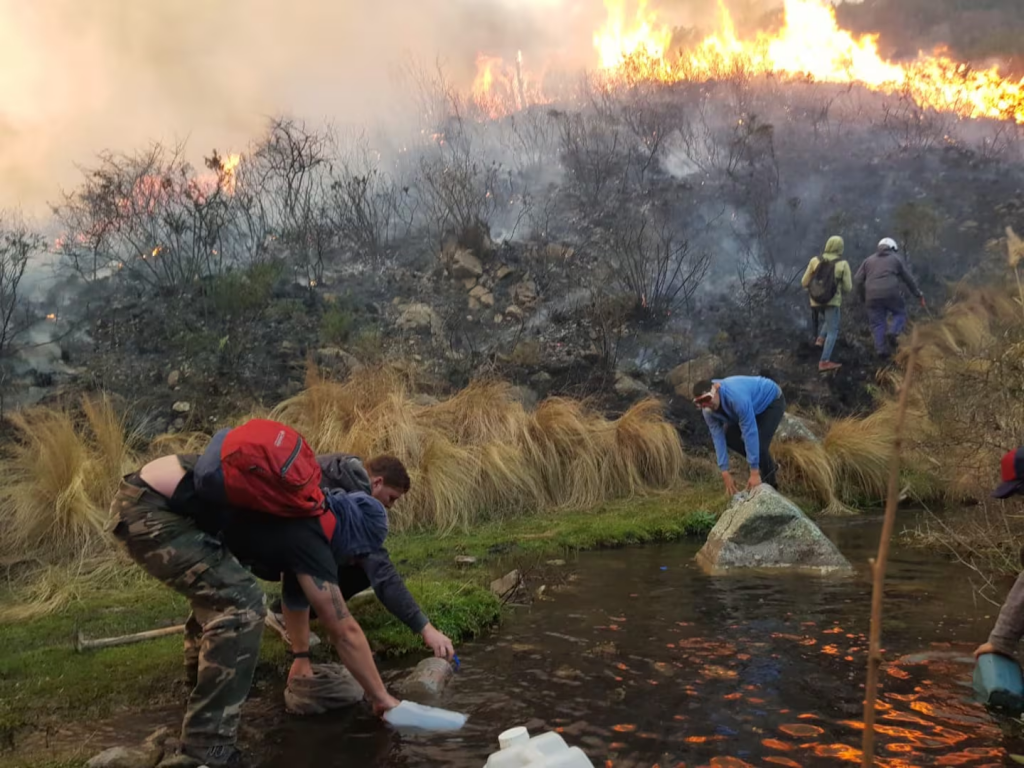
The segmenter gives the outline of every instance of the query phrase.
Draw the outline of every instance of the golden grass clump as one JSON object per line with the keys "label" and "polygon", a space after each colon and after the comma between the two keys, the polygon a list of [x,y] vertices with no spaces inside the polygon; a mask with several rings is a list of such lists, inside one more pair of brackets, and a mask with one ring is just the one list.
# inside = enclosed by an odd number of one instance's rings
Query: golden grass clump
{"label": "golden grass clump", "polygon": [[82,405],[83,417],[77,417],[65,409],[38,408],[12,414],[9,418],[17,433],[17,440],[8,446],[2,466],[5,481],[0,487],[0,529],[4,533],[0,551],[8,555],[31,556],[46,562],[62,561],[70,557],[87,557],[107,549],[103,530],[108,518],[108,506],[121,476],[129,470],[134,461],[124,422],[108,399],[84,399]]}
{"label": "golden grass clump", "polygon": [[523,406],[510,383],[478,380],[445,401],[420,405],[412,394],[410,374],[387,368],[362,369],[344,382],[331,381],[310,370],[306,390],[280,405],[271,415],[296,427],[318,452],[347,451],[365,457],[385,453],[397,456],[406,464],[413,482],[411,491],[395,508],[392,521],[395,528],[424,527],[447,532],[479,522],[534,511],[589,508],[611,498],[674,487],[681,482],[685,460],[676,430],[663,419],[658,401],[641,402],[617,420],[609,420],[580,402],[562,398],[545,399],[532,413]]}

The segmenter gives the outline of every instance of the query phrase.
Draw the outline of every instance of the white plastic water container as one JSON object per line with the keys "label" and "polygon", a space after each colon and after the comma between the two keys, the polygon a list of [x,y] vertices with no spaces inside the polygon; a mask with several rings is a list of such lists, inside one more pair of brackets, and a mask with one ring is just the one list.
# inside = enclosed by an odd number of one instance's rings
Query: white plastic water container
{"label": "white plastic water container", "polygon": [[550,732],[531,738],[525,727],[517,727],[508,730],[499,735],[499,751],[491,754],[484,768],[593,768],[593,764],[579,747],[569,747],[559,733]]}
{"label": "white plastic water container", "polygon": [[384,714],[384,720],[396,728],[404,728],[425,731],[453,731],[461,729],[467,720],[467,715],[443,709],[419,704],[415,702],[403,700],[395,707]]}

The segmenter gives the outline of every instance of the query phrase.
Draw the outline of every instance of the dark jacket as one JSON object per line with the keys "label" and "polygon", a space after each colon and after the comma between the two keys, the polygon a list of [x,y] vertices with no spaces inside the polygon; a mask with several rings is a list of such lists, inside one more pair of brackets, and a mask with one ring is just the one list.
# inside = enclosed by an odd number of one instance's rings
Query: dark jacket
{"label": "dark jacket", "polygon": [[[386,549],[382,547],[353,561],[353,566],[364,571],[375,594],[385,608],[414,632],[420,633],[429,621],[403,582]],[[352,455],[341,453],[316,456],[322,471],[321,485],[326,493],[339,490],[349,493],[360,492],[370,493],[372,489],[369,477],[360,459]]]}
{"label": "dark jacket", "polygon": [[915,280],[900,256],[890,249],[883,249],[865,259],[854,278],[855,289],[860,297],[868,303],[902,298],[900,282],[904,284],[914,296],[920,298],[922,294]]}

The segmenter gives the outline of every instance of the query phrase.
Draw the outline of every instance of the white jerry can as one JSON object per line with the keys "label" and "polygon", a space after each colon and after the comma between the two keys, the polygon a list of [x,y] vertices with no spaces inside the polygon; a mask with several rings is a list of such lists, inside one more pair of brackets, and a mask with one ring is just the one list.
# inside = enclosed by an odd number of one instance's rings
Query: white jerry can
{"label": "white jerry can", "polygon": [[569,747],[559,733],[550,732],[531,738],[525,727],[516,727],[499,734],[499,751],[492,753],[484,768],[593,768],[593,764],[579,747]]}

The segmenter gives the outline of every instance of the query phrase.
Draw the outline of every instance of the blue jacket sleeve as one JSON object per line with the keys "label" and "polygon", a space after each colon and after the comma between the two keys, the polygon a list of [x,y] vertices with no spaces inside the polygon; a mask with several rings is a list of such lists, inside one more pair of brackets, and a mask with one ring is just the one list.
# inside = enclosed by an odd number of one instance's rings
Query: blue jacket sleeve
{"label": "blue jacket sleeve", "polygon": [[719,469],[724,472],[728,470],[729,466],[729,461],[724,428],[720,420],[707,410],[703,410],[702,413],[711,434],[715,449]]}
{"label": "blue jacket sleeve", "polygon": [[407,588],[385,549],[382,548],[360,559],[359,563],[366,573],[377,597],[386,609],[414,632],[419,634],[429,621]]}
{"label": "blue jacket sleeve", "polygon": [[744,398],[742,402],[732,404],[738,420],[741,433],[744,442],[748,464],[751,470],[759,470],[759,432],[752,401],[748,398]]}

